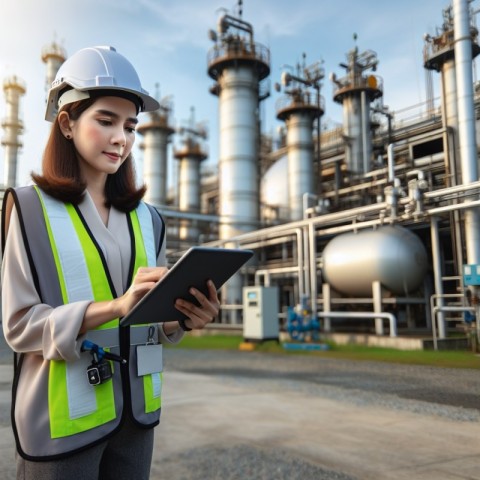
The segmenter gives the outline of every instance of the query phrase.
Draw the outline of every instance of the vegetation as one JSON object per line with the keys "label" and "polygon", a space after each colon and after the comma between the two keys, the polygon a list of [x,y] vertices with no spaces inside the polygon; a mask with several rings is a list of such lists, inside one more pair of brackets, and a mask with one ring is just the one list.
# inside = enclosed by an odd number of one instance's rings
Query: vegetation
{"label": "vegetation", "polygon": [[[411,351],[355,345],[338,345],[329,343],[328,350],[313,351],[291,350],[286,350],[281,343],[273,341],[268,341],[258,344],[250,345],[251,349],[256,352],[273,353],[289,355],[308,355],[325,358],[333,358],[360,361],[374,361],[433,366],[453,368],[467,368],[480,369],[480,356],[469,351],[445,350],[435,351],[415,350]],[[243,337],[227,335],[206,335],[202,336],[186,335],[179,346],[171,348],[239,350],[243,342]]]}

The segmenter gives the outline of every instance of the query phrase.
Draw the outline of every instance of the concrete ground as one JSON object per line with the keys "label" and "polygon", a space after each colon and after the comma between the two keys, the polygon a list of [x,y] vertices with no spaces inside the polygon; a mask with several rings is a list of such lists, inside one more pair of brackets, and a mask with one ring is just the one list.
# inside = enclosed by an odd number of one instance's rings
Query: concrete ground
{"label": "concrete ground", "polygon": [[[359,362],[327,363],[304,356],[281,356],[277,358],[246,352],[192,352],[178,348],[165,351],[165,365],[162,421],[157,433],[151,480],[273,479],[380,479],[437,480],[480,479],[480,375],[478,371],[460,371],[437,369],[416,370],[409,366],[401,370],[386,365]],[[0,368],[0,475],[3,480],[14,479],[14,444],[9,419],[11,367],[6,361]]]}

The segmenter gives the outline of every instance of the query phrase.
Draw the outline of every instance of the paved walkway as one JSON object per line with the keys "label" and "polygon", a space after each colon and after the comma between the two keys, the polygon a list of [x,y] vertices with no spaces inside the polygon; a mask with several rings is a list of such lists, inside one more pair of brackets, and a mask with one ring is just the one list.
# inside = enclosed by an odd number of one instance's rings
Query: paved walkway
{"label": "paved walkway", "polygon": [[[229,449],[245,445],[277,450],[324,468],[347,474],[359,479],[406,479],[411,480],[480,479],[480,422],[457,421],[370,405],[356,405],[347,401],[343,402],[295,391],[286,381],[283,390],[279,384],[259,389],[257,385],[240,379],[228,381],[203,375],[194,375],[177,372],[167,376],[165,409],[161,427],[157,431],[157,449],[152,478],[161,479],[162,462],[166,459],[178,460],[182,451],[198,449],[207,455],[212,448]],[[271,476],[262,478],[277,479],[273,470]],[[236,478],[259,478],[254,475]]]}

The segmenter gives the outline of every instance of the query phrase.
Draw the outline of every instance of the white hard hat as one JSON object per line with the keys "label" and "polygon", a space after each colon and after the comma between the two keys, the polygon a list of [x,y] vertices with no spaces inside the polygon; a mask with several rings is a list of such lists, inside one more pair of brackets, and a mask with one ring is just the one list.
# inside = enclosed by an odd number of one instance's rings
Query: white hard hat
{"label": "white hard hat", "polygon": [[139,77],[131,63],[111,46],[98,46],[80,50],[67,59],[59,69],[48,95],[45,119],[49,121],[53,121],[59,109],[65,104],[84,99],[90,98],[90,93],[94,94],[126,96],[131,99],[135,99],[140,111],[156,111],[160,106],[158,101],[149,95],[147,91],[142,88]]}

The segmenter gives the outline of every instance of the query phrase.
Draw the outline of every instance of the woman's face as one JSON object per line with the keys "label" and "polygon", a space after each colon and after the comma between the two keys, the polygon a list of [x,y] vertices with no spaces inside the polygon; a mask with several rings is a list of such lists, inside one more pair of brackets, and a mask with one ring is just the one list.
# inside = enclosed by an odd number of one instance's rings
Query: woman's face
{"label": "woman's face", "polygon": [[136,114],[136,106],[131,101],[119,97],[110,96],[99,98],[75,120],[69,120],[72,139],[76,150],[82,174],[86,182],[95,179],[116,173],[120,166],[131,152],[135,138],[135,129],[138,122]]}

